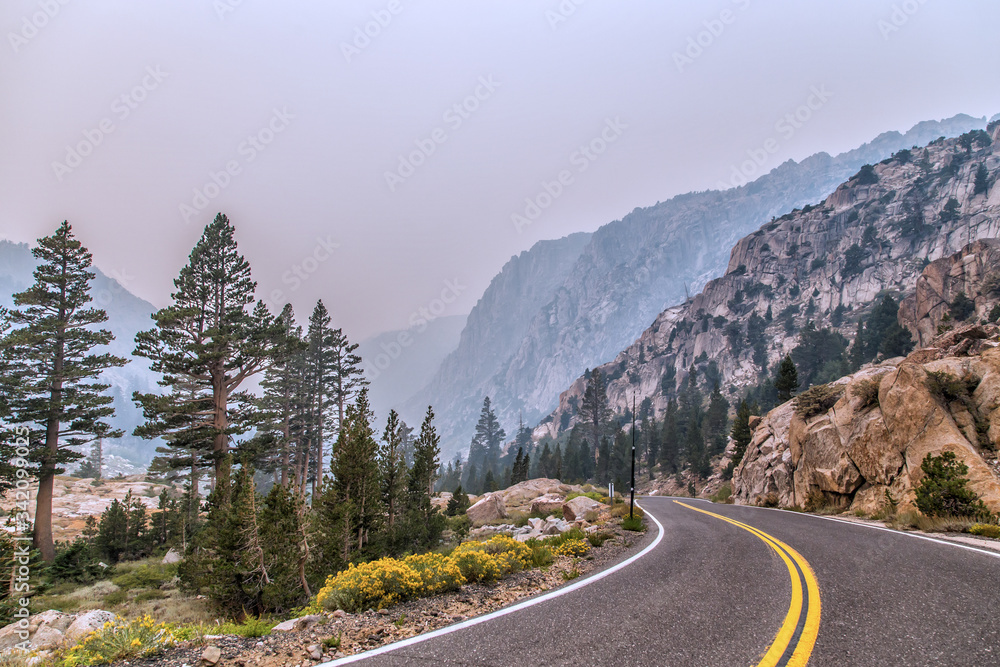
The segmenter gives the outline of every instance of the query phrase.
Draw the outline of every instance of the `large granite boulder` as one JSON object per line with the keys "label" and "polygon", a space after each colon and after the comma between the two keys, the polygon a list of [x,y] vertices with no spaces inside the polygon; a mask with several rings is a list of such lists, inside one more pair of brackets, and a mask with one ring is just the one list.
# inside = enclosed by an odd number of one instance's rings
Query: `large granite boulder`
{"label": "large granite boulder", "polygon": [[530,505],[530,513],[535,514],[541,514],[545,515],[558,512],[560,511],[565,500],[565,496],[557,493],[547,493],[534,499]]}
{"label": "large granite boulder", "polygon": [[496,522],[507,518],[508,516],[503,496],[500,492],[496,492],[487,494],[465,511],[467,515],[473,524],[486,524]]}
{"label": "large granite boulder", "polygon": [[70,643],[76,643],[85,637],[91,632],[99,629],[103,627],[105,623],[115,620],[116,616],[114,613],[102,610],[91,610],[83,613],[77,616],[68,627],[65,632],[66,639]]}
{"label": "large granite boulder", "polygon": [[595,512],[599,513],[603,510],[609,507],[586,496],[578,496],[562,504],[563,518],[570,522],[586,518],[586,515],[590,512]]}

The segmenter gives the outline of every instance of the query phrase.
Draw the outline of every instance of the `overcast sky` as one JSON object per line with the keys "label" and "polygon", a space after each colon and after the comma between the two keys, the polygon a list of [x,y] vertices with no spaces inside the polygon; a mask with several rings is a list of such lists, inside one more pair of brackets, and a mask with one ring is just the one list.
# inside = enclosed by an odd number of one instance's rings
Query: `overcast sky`
{"label": "overcast sky", "polygon": [[[689,2],[548,0],[537,2],[443,0],[348,2],[249,0],[3,0],[0,20],[0,237],[29,242],[68,218],[101,269],[159,307],[167,303],[175,276],[206,223],[220,210],[232,219],[263,296],[278,305],[289,299],[303,319],[320,296],[354,339],[403,325],[448,288],[460,293],[445,314],[467,313],[506,260],[539,240],[596,228],[633,210],[690,190],[714,188],[771,137],[779,144],[760,170],[819,151],[841,152],[886,131],[961,113],[992,116],[1000,110],[1000,51],[997,47],[1000,2],[951,0],[770,2],[755,0]],[[512,215],[526,216],[529,198],[548,206],[528,224],[514,225]],[[809,101],[806,121],[776,129],[776,123]]]}

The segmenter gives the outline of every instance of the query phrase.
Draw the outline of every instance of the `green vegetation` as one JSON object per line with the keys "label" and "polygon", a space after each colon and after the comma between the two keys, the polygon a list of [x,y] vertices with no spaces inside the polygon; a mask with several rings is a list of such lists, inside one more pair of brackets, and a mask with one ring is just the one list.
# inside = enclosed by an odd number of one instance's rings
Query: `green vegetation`
{"label": "green vegetation", "polygon": [[795,411],[800,418],[807,420],[814,416],[827,412],[839,399],[844,394],[845,385],[835,385],[825,384],[811,387],[794,398]]}
{"label": "green vegetation", "polygon": [[860,401],[859,409],[862,410],[872,406],[878,405],[878,396],[881,376],[876,377],[861,379],[852,389],[852,395]]}
{"label": "green vegetation", "polygon": [[779,365],[774,384],[777,394],[778,401],[786,401],[790,399],[793,393],[800,385],[796,367],[791,357],[787,354]]}
{"label": "green vegetation", "polygon": [[857,185],[871,185],[879,182],[879,178],[872,164],[865,164],[855,176],[853,180],[855,180]]}
{"label": "green vegetation", "polygon": [[967,297],[964,292],[959,292],[952,301],[949,307],[949,313],[952,319],[960,322],[965,320],[975,313],[975,302]]}
{"label": "green vegetation", "polygon": [[732,504],[732,487],[728,484],[724,484],[717,492],[710,497],[710,499],[713,503]]}
{"label": "green vegetation", "polygon": [[996,539],[1000,539],[1000,525],[992,524],[977,523],[970,527],[968,532],[975,535]]}
{"label": "green vegetation", "polygon": [[916,490],[916,504],[922,514],[932,517],[955,516],[981,519],[990,517],[990,512],[972,489],[968,488],[968,481],[965,476],[968,472],[968,467],[958,460],[954,452],[945,452],[939,456],[927,455],[920,466],[925,476]]}
{"label": "green vegetation", "polygon": [[61,662],[61,667],[81,667],[106,664],[128,659],[140,659],[152,657],[175,644],[177,640],[170,628],[164,624],[157,624],[148,616],[132,621],[117,620],[108,623],[101,629],[88,636],[81,642],[67,651]]}
{"label": "green vegetation", "polygon": [[622,522],[622,527],[626,530],[634,532],[645,532],[646,526],[642,518],[637,516],[630,519],[625,517]]}

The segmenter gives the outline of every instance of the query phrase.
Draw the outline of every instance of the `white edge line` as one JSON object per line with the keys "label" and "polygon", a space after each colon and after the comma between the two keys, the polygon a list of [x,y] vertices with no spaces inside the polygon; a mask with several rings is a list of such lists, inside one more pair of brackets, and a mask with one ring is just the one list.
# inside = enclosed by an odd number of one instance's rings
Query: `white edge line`
{"label": "white edge line", "polygon": [[[841,519],[834,517],[818,515],[805,512],[796,512],[780,508],[757,507],[750,505],[734,505],[732,507],[745,507],[753,509],[775,511],[796,515],[831,521],[848,525],[888,532],[896,535],[910,537],[970,551],[995,558],[1000,558],[1000,552],[979,548],[953,541],[936,538],[920,533],[896,530],[891,528]],[[699,500],[716,505],[710,501],[700,498],[696,499],[686,498],[688,500]]]}
{"label": "white edge line", "polygon": [[655,540],[641,551],[622,562],[598,573],[573,584],[494,612],[409,638],[365,652],[316,665],[315,667],[332,667],[349,664],[426,641],[492,620],[536,605],[572,592],[602,579],[626,567],[651,551],[659,544],[664,535],[664,527],[650,512],[645,512],[657,525],[659,533]]}

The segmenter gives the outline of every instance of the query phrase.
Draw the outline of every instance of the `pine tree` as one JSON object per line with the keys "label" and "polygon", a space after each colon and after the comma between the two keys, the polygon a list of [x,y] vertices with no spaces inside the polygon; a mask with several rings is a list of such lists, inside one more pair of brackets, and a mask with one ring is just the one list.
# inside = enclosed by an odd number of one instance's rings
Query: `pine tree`
{"label": "pine tree", "polygon": [[669,474],[676,473],[679,469],[679,432],[677,420],[678,405],[676,401],[672,399],[668,402],[663,421],[660,454],[660,462],[664,473]]}
{"label": "pine tree", "polygon": [[437,543],[444,526],[444,517],[434,509],[431,503],[431,495],[435,480],[435,473],[439,467],[440,439],[433,424],[434,414],[432,408],[428,407],[419,435],[415,443],[414,462],[409,474],[407,490],[407,514],[408,526],[407,535],[412,549],[427,548]]}
{"label": "pine tree", "polygon": [[371,425],[373,415],[369,406],[366,388],[362,388],[354,403],[348,407],[337,443],[332,465],[332,501],[340,515],[340,527],[342,544],[342,555],[344,562],[350,561],[353,553],[364,548],[373,532],[378,529],[383,513],[381,498],[382,489],[377,455],[378,447]]}
{"label": "pine tree", "polygon": [[710,445],[709,454],[721,454],[726,445],[726,433],[728,425],[728,417],[729,403],[722,395],[717,382],[710,396],[709,403],[705,418],[706,439]]}
{"label": "pine tree", "polygon": [[34,273],[34,285],[12,297],[16,308],[8,314],[9,322],[17,327],[8,333],[3,344],[7,364],[16,366],[19,386],[8,408],[11,422],[29,427],[30,458],[39,463],[34,533],[34,546],[39,549],[45,562],[53,562],[55,555],[52,533],[52,501],[54,477],[61,472],[60,465],[77,460],[82,456],[71,449],[95,438],[122,436],[105,421],[114,415],[113,397],[103,394],[110,385],[97,380],[103,370],[126,365],[127,360],[110,354],[91,354],[92,348],[109,344],[115,338],[108,330],[91,328],[108,320],[105,310],[89,308],[92,256],[74,236],[70,225],[64,221],[52,236],[40,238],[32,253],[40,262]]}
{"label": "pine tree", "polygon": [[465,513],[470,505],[470,501],[468,496],[463,490],[462,486],[458,485],[448,503],[446,511],[449,516],[458,516]]}
{"label": "pine tree", "polygon": [[[603,376],[600,370],[595,368],[586,375],[588,379],[580,411],[581,420],[589,426],[592,447],[599,448],[601,439],[607,429],[607,424],[611,417],[611,411],[608,405],[606,393],[606,387]],[[608,473],[605,467],[603,474]]]}
{"label": "pine tree", "polygon": [[391,534],[403,511],[406,492],[408,470],[403,455],[400,428],[400,421],[395,410],[390,410],[378,454],[379,469],[381,481],[382,502],[386,510],[387,527]]}
{"label": "pine tree", "polygon": [[779,401],[786,401],[790,399],[793,393],[799,386],[798,374],[794,363],[789,355],[786,355],[779,366],[777,375],[774,382],[774,385],[777,392]]}
{"label": "pine tree", "polygon": [[304,433],[305,446],[300,448],[304,452],[299,463],[300,493],[304,492],[305,486],[311,479],[313,497],[317,497],[325,465],[325,442],[329,436],[342,434],[341,420],[345,417],[341,408],[353,393],[344,390],[346,380],[340,376],[344,353],[342,335],[339,330],[334,331],[330,327],[331,318],[321,299],[316,304],[310,318],[305,343],[305,375],[307,387],[305,398]]}
{"label": "pine tree", "polygon": [[135,399],[143,407],[148,423],[136,431],[147,438],[154,434],[181,434],[178,445],[184,448],[205,445],[192,435],[210,436],[210,451],[219,503],[228,504],[231,461],[229,443],[231,436],[244,432],[252,426],[247,420],[250,396],[238,390],[247,380],[267,367],[277,326],[260,300],[251,311],[256,284],[251,277],[249,263],[238,253],[233,226],[221,212],[206,228],[174,283],[173,304],[153,314],[156,328],[137,334],[135,355],[151,359],[150,369],[163,375],[160,384],[174,391],[164,397],[136,394]]}
{"label": "pine tree", "polygon": [[597,479],[600,484],[606,484],[611,480],[611,476],[613,471],[610,463],[611,457],[611,445],[606,435],[602,435],[600,441],[598,450],[597,469]]}
{"label": "pine tree", "polygon": [[[22,365],[18,363],[13,354],[13,343],[7,336],[11,329],[8,309],[0,307],[0,497],[16,486],[18,469],[12,462],[18,458],[18,438],[24,438],[28,433],[27,427],[6,428],[7,423],[11,425],[14,406],[23,395],[23,386],[21,381],[24,371]],[[30,465],[23,468],[29,472],[34,472],[35,465]]]}
{"label": "pine tree", "polygon": [[656,427],[656,420],[648,420],[643,423],[641,432],[646,443],[647,463],[650,481],[655,478],[655,467],[659,461],[661,433]]}
{"label": "pine tree", "polygon": [[516,484],[524,480],[521,479],[521,470],[524,462],[523,449],[518,447],[514,463],[511,469],[511,474],[508,482],[508,487]]}
{"label": "pine tree", "polygon": [[470,449],[470,462],[474,462],[482,469],[488,470],[496,476],[500,455],[500,448],[506,437],[506,433],[501,427],[492,408],[489,395],[484,400],[479,419],[476,426],[476,431]]}
{"label": "pine tree", "polygon": [[988,182],[988,173],[985,164],[981,163],[976,170],[974,182],[974,195],[983,194],[987,193],[989,185]]}
{"label": "pine tree", "polygon": [[332,331],[330,341],[333,364],[334,399],[337,405],[338,421],[338,428],[345,418],[346,406],[365,388],[369,386],[369,381],[365,377],[360,356],[355,353],[359,345],[351,342],[339,327]]}
{"label": "pine tree", "polygon": [[261,607],[269,612],[287,612],[305,603],[312,594],[306,576],[306,566],[309,555],[309,542],[306,534],[307,508],[304,502],[290,489],[276,483],[259,505],[258,514],[259,539],[263,555],[263,561],[270,583],[262,588]]}
{"label": "pine tree", "polygon": [[735,442],[735,448],[731,463],[729,473],[739,465],[752,439],[752,432],[749,426],[749,419],[753,412],[751,407],[746,400],[742,400],[738,408],[731,432],[731,436]]}
{"label": "pine tree", "polygon": [[858,321],[856,335],[851,347],[849,355],[849,362],[851,370],[855,372],[867,361],[865,352],[864,325],[862,321]]}

